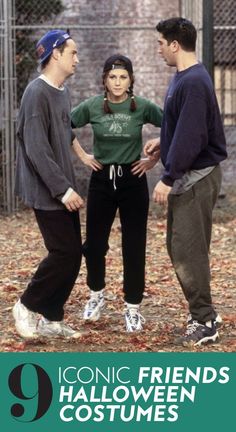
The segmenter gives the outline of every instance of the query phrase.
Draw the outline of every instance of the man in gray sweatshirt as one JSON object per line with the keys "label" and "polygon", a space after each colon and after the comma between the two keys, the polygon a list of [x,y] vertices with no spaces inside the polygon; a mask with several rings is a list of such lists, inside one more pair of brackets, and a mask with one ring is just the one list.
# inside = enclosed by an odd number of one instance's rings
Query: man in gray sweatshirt
{"label": "man in gray sweatshirt", "polygon": [[74,73],[78,60],[76,45],[68,33],[62,30],[52,30],[45,34],[36,45],[37,54],[42,74],[37,78],[29,83],[23,95],[18,117],[17,137],[19,142],[16,167],[15,192],[27,206],[33,208],[37,222],[45,244],[48,254],[39,265],[26,290],[13,308],[13,314],[17,331],[22,337],[29,338],[40,336],[56,336],[75,337],[79,334],[63,322],[64,312],[64,305],[70,294],[78,274],[81,262],[81,237],[79,211],[84,202],[76,191],[76,184],[70,152],[71,144],[73,138],[70,119],[70,99],[68,90],[64,85],[64,81]]}

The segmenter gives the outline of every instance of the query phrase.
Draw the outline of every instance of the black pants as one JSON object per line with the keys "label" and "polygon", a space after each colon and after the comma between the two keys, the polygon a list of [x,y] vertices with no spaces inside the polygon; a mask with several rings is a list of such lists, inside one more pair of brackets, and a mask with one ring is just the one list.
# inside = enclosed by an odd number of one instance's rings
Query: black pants
{"label": "black pants", "polygon": [[149,199],[146,176],[144,175],[140,178],[132,174],[130,165],[122,165],[119,172],[119,167],[115,166],[115,177],[110,181],[109,174],[110,166],[105,166],[102,171],[93,172],[90,182],[87,205],[87,224],[86,241],[83,248],[88,272],[87,281],[88,286],[94,291],[98,291],[104,288],[105,284],[105,257],[109,248],[108,241],[111,229],[117,210],[119,209],[122,237],[122,247],[124,278],[123,286],[125,301],[130,303],[137,304],[142,301],[145,283],[145,265],[146,233]]}
{"label": "black pants", "polygon": [[168,212],[167,237],[167,244],[168,252],[172,261],[177,277],[189,306],[189,309],[193,319],[204,322],[214,319],[216,314],[213,307],[212,302],[210,286],[210,274],[209,251],[211,238],[212,224],[212,214],[215,203],[220,190],[221,180],[221,173],[220,166],[217,166],[211,173],[198,182],[188,191],[180,195],[169,195]]}
{"label": "black pants", "polygon": [[27,288],[21,298],[22,303],[28,308],[33,311],[41,314],[50,320],[59,321],[63,319],[64,311],[63,307],[71,292],[78,274],[80,268],[82,252],[79,212],[57,211],[34,210],[37,222],[45,243],[48,253],[47,257],[43,259]]}

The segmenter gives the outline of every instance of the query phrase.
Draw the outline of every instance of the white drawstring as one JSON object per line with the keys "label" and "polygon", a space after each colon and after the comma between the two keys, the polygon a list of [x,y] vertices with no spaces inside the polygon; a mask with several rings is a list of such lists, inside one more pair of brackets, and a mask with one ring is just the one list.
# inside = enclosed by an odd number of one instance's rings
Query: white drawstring
{"label": "white drawstring", "polygon": [[111,164],[109,170],[109,176],[110,180],[113,180],[113,186],[115,191],[117,189],[116,184],[116,175],[118,175],[118,177],[122,177],[123,175],[123,171],[121,165],[117,165],[117,173],[116,170],[116,166],[113,164]]}

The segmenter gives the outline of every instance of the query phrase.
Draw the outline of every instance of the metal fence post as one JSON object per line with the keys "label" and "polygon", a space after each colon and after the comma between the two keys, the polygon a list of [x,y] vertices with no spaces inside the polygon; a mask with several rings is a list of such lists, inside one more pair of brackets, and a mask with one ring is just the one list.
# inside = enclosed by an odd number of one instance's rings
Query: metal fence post
{"label": "metal fence post", "polygon": [[206,0],[204,1],[203,2],[203,62],[211,77],[214,82],[214,51],[213,28],[214,22],[213,5],[213,0]]}
{"label": "metal fence post", "polygon": [[3,0],[3,7],[2,11],[3,17],[3,21],[1,31],[3,54],[2,58],[3,62],[1,68],[3,76],[1,78],[2,82],[1,87],[2,92],[1,96],[2,114],[2,175],[3,197],[3,212],[9,214],[15,211],[16,207],[16,199],[14,195],[14,173],[15,151],[15,121],[13,117],[16,109],[16,94],[15,71],[15,59],[13,23],[15,13],[14,0]]}

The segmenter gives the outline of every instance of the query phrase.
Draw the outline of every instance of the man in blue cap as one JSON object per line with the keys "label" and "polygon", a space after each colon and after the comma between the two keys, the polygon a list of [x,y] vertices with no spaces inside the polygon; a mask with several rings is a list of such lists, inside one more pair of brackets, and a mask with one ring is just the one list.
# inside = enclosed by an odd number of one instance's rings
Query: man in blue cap
{"label": "man in blue cap", "polygon": [[78,274],[81,262],[81,239],[79,211],[84,202],[76,191],[76,183],[70,154],[71,142],[73,138],[70,119],[70,98],[68,90],[64,83],[67,78],[74,74],[78,61],[76,44],[68,33],[62,30],[52,30],[45,34],[37,43],[36,50],[41,71],[41,75],[28,84],[22,99],[18,117],[17,137],[19,143],[17,156],[15,188],[16,193],[28,207],[33,208],[38,225],[48,252],[47,256],[43,259],[23,294],[13,308],[13,314],[17,331],[22,337],[29,338],[40,336],[52,336],[77,337],[78,333],[63,322],[64,312],[64,305],[70,294]]}

